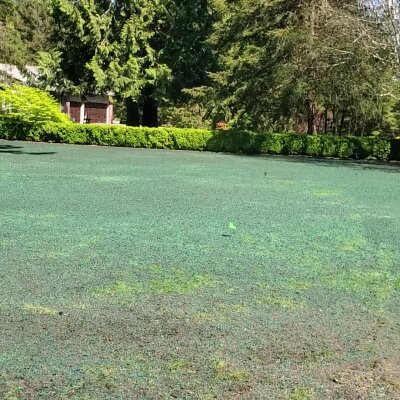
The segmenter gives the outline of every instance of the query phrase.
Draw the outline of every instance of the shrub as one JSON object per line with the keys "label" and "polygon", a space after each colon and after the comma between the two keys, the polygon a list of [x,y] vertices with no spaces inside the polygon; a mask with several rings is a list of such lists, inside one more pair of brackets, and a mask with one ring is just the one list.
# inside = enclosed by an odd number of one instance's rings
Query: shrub
{"label": "shrub", "polygon": [[206,150],[207,144],[213,136],[213,132],[209,130],[201,129],[189,129],[189,130],[173,128],[166,128],[169,132],[174,141],[174,148],[180,150]]}
{"label": "shrub", "polygon": [[39,124],[51,121],[59,123],[66,123],[70,121],[69,117],[65,114],[61,112],[61,107],[59,103],[44,91],[18,84],[14,84],[9,86],[4,86],[0,91],[0,113],[2,120],[15,124],[19,123],[24,124]]}
{"label": "shrub", "polygon": [[353,156],[354,152],[354,146],[352,141],[347,138],[342,138],[338,141],[337,150],[337,156],[340,158],[350,158]]}
{"label": "shrub", "polygon": [[7,139],[22,139],[21,135],[17,135],[13,132],[23,130],[24,139],[35,141],[47,141],[59,143],[91,144],[105,146],[112,146],[165,149],[188,150],[205,150],[208,142],[211,138],[214,132],[208,130],[194,129],[166,128],[155,128],[115,126],[109,125],[83,125],[70,123],[62,124],[48,122],[37,126],[21,125],[14,127],[10,124],[4,125],[0,125],[0,137]]}
{"label": "shrub", "polygon": [[31,124],[17,123],[0,115],[0,138],[4,139],[13,140],[24,140],[29,139],[29,135],[31,135],[34,128]]}
{"label": "shrub", "polygon": [[218,130],[215,131],[211,140],[207,148],[208,150],[216,152],[226,152],[237,153],[243,150],[241,147],[244,142],[243,136],[245,136],[248,134],[244,131],[228,130]]}
{"label": "shrub", "polygon": [[[305,154],[318,157],[363,158],[371,157],[381,160],[387,160],[391,152],[391,143],[387,139],[376,137],[348,137],[326,136],[310,136],[290,134],[257,134],[246,131],[212,131],[204,129],[160,128],[146,128],[104,125],[82,125],[70,123],[63,124],[51,122],[32,125],[31,123],[21,123],[16,125],[7,120],[0,120],[0,138],[7,139],[23,139],[35,141],[46,141],[67,143],[130,147],[184,150],[207,150],[217,152],[236,152],[267,154]],[[392,149],[396,145],[397,150],[392,150],[392,158],[395,152],[399,157],[399,150],[398,141],[392,141]]]}
{"label": "shrub", "polygon": [[233,153],[242,152],[249,154],[257,153],[264,135],[259,135],[249,131],[229,130],[218,130],[213,132],[208,142],[206,149],[210,151],[217,152],[229,152]]}
{"label": "shrub", "polygon": [[338,152],[337,149],[340,142],[340,138],[332,136],[320,136],[320,140],[321,146],[320,156],[327,157],[337,157]]}
{"label": "shrub", "polygon": [[306,136],[305,147],[305,154],[311,156],[321,156],[321,137],[319,136]]}
{"label": "shrub", "polygon": [[261,139],[258,149],[260,153],[267,154],[287,154],[287,144],[288,134],[269,134],[267,135],[261,135]]}
{"label": "shrub", "polygon": [[358,155],[359,158],[365,158],[372,157],[378,159],[383,159],[387,158],[390,153],[390,142],[387,140],[378,140],[373,137],[368,137],[364,138],[359,138],[358,145],[359,150]]}
{"label": "shrub", "polygon": [[306,139],[307,137],[303,135],[290,134],[289,136],[288,134],[287,147],[287,153],[291,155],[301,155],[305,154],[306,143]]}

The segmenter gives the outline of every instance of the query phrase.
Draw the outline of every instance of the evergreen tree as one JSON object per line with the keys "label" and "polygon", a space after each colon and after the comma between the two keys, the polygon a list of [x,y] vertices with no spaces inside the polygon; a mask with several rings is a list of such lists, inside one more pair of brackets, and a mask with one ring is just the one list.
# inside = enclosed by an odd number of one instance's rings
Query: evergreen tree
{"label": "evergreen tree", "polygon": [[0,62],[21,66],[21,67],[34,62],[37,53],[47,48],[49,44],[49,38],[52,27],[49,15],[49,1],[45,0],[0,0]]}
{"label": "evergreen tree", "polygon": [[[53,51],[40,53],[39,61],[44,88],[55,88],[60,92],[74,92],[82,95],[110,91],[126,103],[128,125],[139,125],[156,126],[158,118],[157,108],[160,101],[165,105],[184,105],[187,100],[181,89],[209,83],[207,72],[212,69],[212,65],[215,59],[207,40],[213,25],[213,11],[208,0],[106,0],[95,2],[87,0],[55,0],[53,7],[52,16],[57,27],[52,38],[54,45]],[[138,110],[142,109],[142,119]]]}
{"label": "evergreen tree", "polygon": [[155,32],[160,5],[159,0],[106,0],[95,2],[88,0],[73,1],[69,0],[55,0],[52,15],[57,28],[52,39],[54,46],[53,52],[40,53],[39,64],[43,73],[44,83],[48,86],[56,87],[59,92],[72,91],[83,96],[88,94],[113,92],[127,103],[129,125],[139,125],[138,102],[143,103],[143,112],[142,125],[157,126],[157,98],[165,89],[165,84],[169,77],[170,72],[167,66],[159,62],[159,56],[151,42]]}
{"label": "evergreen tree", "polygon": [[327,132],[340,133],[345,131],[363,133],[373,130],[381,121],[393,75],[393,65],[390,50],[386,45],[376,24],[359,17],[357,1],[335,0],[236,0],[225,3],[221,13],[221,21],[216,25],[212,41],[220,55],[221,69],[213,77],[216,87],[216,96],[235,125],[253,129],[286,130],[304,130],[310,133]]}

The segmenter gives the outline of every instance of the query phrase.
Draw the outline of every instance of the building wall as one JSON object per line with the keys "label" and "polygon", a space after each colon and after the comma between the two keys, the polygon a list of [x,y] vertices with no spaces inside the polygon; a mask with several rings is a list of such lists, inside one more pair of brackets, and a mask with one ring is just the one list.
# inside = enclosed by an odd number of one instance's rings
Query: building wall
{"label": "building wall", "polygon": [[85,103],[85,118],[88,123],[107,123],[107,111],[108,105],[106,104],[97,103],[93,103],[89,102],[91,103]]}
{"label": "building wall", "polygon": [[72,120],[77,123],[113,124],[113,105],[111,104],[108,96],[100,96],[86,97],[84,102],[79,96],[66,96],[63,101],[63,108],[64,112],[70,115]]}
{"label": "building wall", "polygon": [[65,110],[66,113],[70,115],[71,119],[75,122],[80,123],[80,116],[81,104],[83,103],[77,102],[70,102],[69,111],[68,113],[68,110]]}

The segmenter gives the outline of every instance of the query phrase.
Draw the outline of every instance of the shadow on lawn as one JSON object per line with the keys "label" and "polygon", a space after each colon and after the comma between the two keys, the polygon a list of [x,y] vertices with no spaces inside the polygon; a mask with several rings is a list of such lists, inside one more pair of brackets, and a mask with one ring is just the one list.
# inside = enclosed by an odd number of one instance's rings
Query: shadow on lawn
{"label": "shadow on lawn", "polygon": [[24,148],[20,146],[4,145],[0,145],[0,154],[3,153],[13,154],[18,155],[52,155],[57,153],[55,152],[26,152],[22,150],[20,150]]}
{"label": "shadow on lawn", "polygon": [[345,167],[357,170],[378,170],[391,173],[400,173],[400,162],[396,161],[387,162],[377,161],[343,159],[315,158],[310,156],[290,155],[278,155],[256,154],[234,153],[220,153],[220,154],[241,156],[242,157],[249,157],[268,158],[277,161],[297,163],[326,167]]}
{"label": "shadow on lawn", "polygon": [[359,160],[351,160],[329,159],[324,159],[314,158],[303,156],[277,156],[277,159],[290,162],[308,164],[317,166],[330,167],[345,167],[357,170],[378,170],[391,173],[400,173],[400,162],[390,162],[392,163],[375,161]]}

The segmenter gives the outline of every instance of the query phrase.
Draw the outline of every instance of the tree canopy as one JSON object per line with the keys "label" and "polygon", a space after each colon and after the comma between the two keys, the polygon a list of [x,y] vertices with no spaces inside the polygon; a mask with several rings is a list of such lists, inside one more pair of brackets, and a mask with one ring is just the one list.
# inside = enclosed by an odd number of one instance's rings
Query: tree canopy
{"label": "tree canopy", "polygon": [[[128,124],[156,126],[159,120],[158,108],[162,109],[162,121],[189,124],[191,119],[198,121],[197,125],[221,122],[230,126],[262,131],[292,131],[311,134],[369,134],[375,131],[392,132],[398,130],[398,96],[399,32],[397,19],[387,0],[372,2],[363,0],[55,0],[48,3],[37,0],[0,0],[0,53],[2,61],[21,65],[35,59],[41,70],[41,84],[43,88],[61,93],[75,93],[81,95],[114,92],[117,103],[126,105]],[[46,29],[40,31],[35,27],[38,17],[46,21]]]}
{"label": "tree canopy", "polygon": [[326,0],[290,1],[237,0],[225,4],[221,20],[217,23],[211,40],[220,53],[220,70],[213,76],[216,96],[222,106],[223,117],[231,119],[233,123],[250,129],[289,130],[306,131],[310,133],[341,133],[348,131],[363,133],[369,126],[376,127],[382,122],[383,111],[393,91],[394,61],[391,49],[376,25],[361,17],[356,2],[343,0],[331,1]]}
{"label": "tree canopy", "polygon": [[52,29],[50,17],[50,1],[46,0],[0,0],[0,62],[24,66],[35,62],[36,56],[38,51],[45,50],[49,45],[50,34]]}

